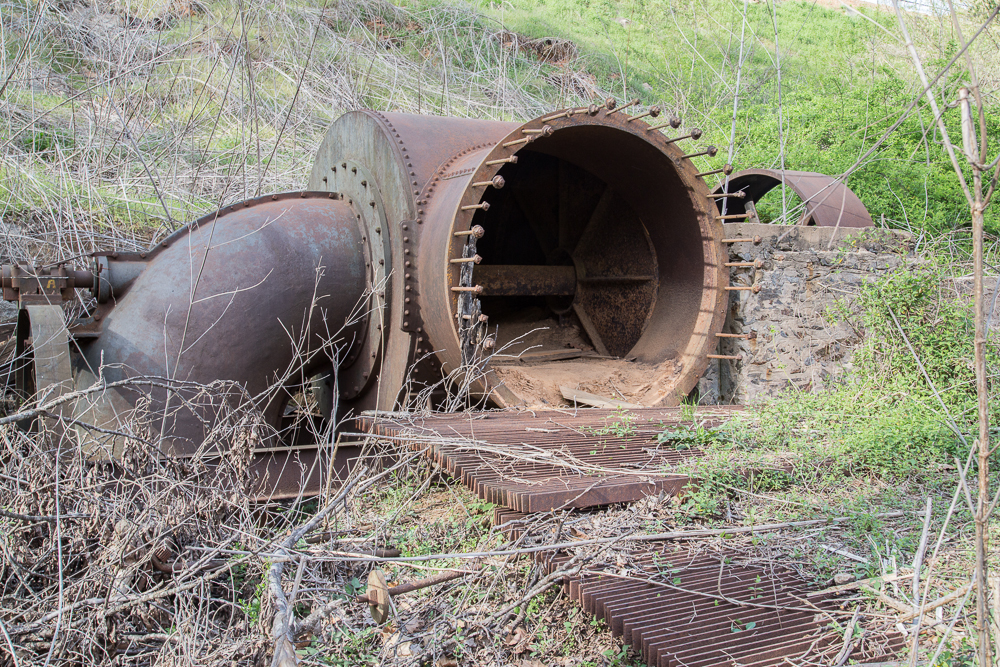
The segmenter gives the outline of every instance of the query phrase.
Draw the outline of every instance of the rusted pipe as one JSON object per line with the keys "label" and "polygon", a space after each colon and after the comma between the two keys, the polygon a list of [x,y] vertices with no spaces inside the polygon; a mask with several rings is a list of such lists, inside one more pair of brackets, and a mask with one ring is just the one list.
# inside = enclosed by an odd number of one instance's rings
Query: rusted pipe
{"label": "rusted pipe", "polygon": [[[725,185],[730,191],[742,191],[746,201],[726,201],[727,210],[734,213],[742,213],[748,202],[756,203],[773,188],[786,186],[803,200],[803,212],[796,224],[805,225],[829,226],[842,228],[871,227],[874,223],[868,211],[857,195],[838,178],[813,172],[784,171],[773,169],[747,169],[734,174]],[[718,204],[720,213],[723,207],[721,200]],[[722,195],[720,187],[714,196]]]}
{"label": "rusted pipe", "polygon": [[[393,597],[464,577],[469,573],[458,571],[449,571],[418,580],[388,588],[387,591],[389,595]],[[371,604],[377,603],[377,601],[367,593],[355,598],[355,602]]]}
{"label": "rusted pipe", "polygon": [[[82,342],[82,382],[92,382],[104,362],[103,378],[111,382],[142,377],[176,378],[205,383],[227,378],[252,396],[264,391],[298,355],[288,336],[300,337],[301,352],[321,349],[328,329],[332,335],[349,319],[365,289],[366,264],[361,237],[365,235],[348,203],[322,195],[293,195],[269,196],[210,215],[170,239],[145,257],[145,268],[128,282],[123,294],[114,289],[114,300],[101,307],[100,337]],[[159,432],[165,409],[170,413],[164,432],[166,453],[181,455],[195,451],[213,425],[220,401],[239,400],[237,396],[193,403],[178,397],[169,402],[165,389],[153,389],[150,413]],[[111,423],[124,404],[133,404],[140,394],[124,388],[90,410],[87,416],[99,424]],[[285,406],[281,393],[262,407],[266,419],[277,426]],[[347,341],[358,339],[357,330],[365,324],[363,317],[336,336]],[[302,318],[311,311],[328,315],[329,328]],[[113,277],[121,260],[135,267],[138,257],[124,256],[107,262]],[[320,354],[303,369],[307,375],[326,359]],[[354,345],[344,347],[343,359],[350,359]]]}
{"label": "rusted pipe", "polygon": [[483,287],[483,294],[487,296],[520,296],[537,295],[566,296],[575,294],[577,278],[575,268],[571,266],[525,266],[503,265],[482,265],[476,269],[476,278]]}
{"label": "rusted pipe", "polygon": [[[676,141],[703,136],[698,128],[672,139],[633,119],[657,115],[657,106],[630,119],[612,99],[604,105],[563,109],[522,124],[365,111],[348,112],[332,124],[319,148],[306,190],[231,204],[187,226],[145,253],[98,253],[91,275],[98,303],[90,321],[74,324],[73,384],[156,377],[191,383],[178,397],[160,386],[148,398],[137,390],[112,391],[74,417],[103,425],[141,404],[148,409],[154,431],[162,433],[164,454],[185,456],[197,451],[225,411],[256,396],[264,420],[251,473],[263,495],[293,496],[320,483],[315,447],[305,447],[292,425],[299,419],[336,420],[352,410],[393,410],[455,369],[482,365],[465,397],[502,407],[524,403],[526,398],[502,382],[486,351],[503,347],[518,325],[570,326],[608,355],[650,365],[654,388],[641,399],[648,405],[675,405],[695,388],[726,316],[728,273],[722,226],[708,188]],[[320,415],[297,414],[292,395],[311,391]],[[335,474],[343,473],[352,453],[338,449]],[[200,389],[225,385],[224,396],[204,398]],[[292,368],[286,387],[268,388]]]}

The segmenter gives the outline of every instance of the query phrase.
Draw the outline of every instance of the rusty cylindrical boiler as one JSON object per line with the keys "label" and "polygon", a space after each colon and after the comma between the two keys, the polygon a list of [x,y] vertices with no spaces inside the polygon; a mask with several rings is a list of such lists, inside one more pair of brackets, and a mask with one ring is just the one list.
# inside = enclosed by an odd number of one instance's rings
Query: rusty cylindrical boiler
{"label": "rusty cylindrical boiler", "polygon": [[[305,191],[266,196],[228,206],[183,228],[144,253],[97,252],[88,270],[4,268],[5,298],[21,302],[18,343],[34,365],[18,375],[22,393],[90,388],[98,376],[109,382],[151,377],[147,387],[120,386],[74,404],[73,418],[102,425],[135,408],[140,396],[167,453],[185,456],[201,448],[209,428],[238,397],[254,399],[275,432],[261,437],[259,450],[271,453],[260,469],[270,474],[306,457],[280,438],[290,395],[312,386],[326,411],[335,403],[339,413],[397,409],[420,397],[424,407],[482,401],[498,406],[552,403],[552,384],[639,369],[645,381],[630,400],[643,405],[673,405],[691,392],[714,351],[728,301],[723,229],[711,192],[690,158],[705,151],[662,132],[679,121],[652,124],[610,104],[551,113],[523,124],[364,111],[347,112],[332,125],[320,147]],[[96,303],[86,316],[59,333],[50,312],[75,287],[90,287]],[[228,380],[229,401],[198,389],[199,385]],[[168,398],[168,382],[189,392]]]}

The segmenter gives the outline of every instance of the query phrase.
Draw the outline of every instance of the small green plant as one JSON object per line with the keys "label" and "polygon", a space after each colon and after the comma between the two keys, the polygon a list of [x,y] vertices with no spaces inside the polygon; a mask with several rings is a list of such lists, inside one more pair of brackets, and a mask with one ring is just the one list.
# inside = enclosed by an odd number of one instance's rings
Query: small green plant
{"label": "small green plant", "polygon": [[22,134],[17,141],[24,151],[36,154],[50,162],[55,160],[60,152],[72,150],[74,146],[73,138],[67,131],[60,129],[38,130]]}
{"label": "small green plant", "polygon": [[336,653],[330,654],[324,651],[323,656],[324,663],[338,667],[351,667],[363,665],[378,665],[378,652],[379,636],[377,628],[370,626],[359,631],[343,629],[334,630],[331,644],[338,646]]}
{"label": "small green plant", "polygon": [[728,439],[724,427],[706,427],[701,424],[689,425],[683,424],[674,428],[670,428],[661,423],[662,430],[657,437],[658,444],[673,443],[677,450],[689,449],[693,447],[727,442]]}
{"label": "small green plant", "polygon": [[[470,514],[465,523],[465,527],[467,531],[477,528],[488,528],[491,520],[493,510],[495,509],[496,505],[492,503],[482,501],[478,499],[466,505]],[[476,537],[478,537],[478,531],[473,531]]]}
{"label": "small green plant", "polygon": [[345,583],[345,593],[348,597],[352,597],[361,594],[363,591],[364,586],[360,580],[356,577],[353,577]]}
{"label": "small green plant", "polygon": [[605,650],[603,654],[606,659],[606,664],[610,667],[626,667],[641,663],[637,660],[633,660],[631,654],[631,647],[628,645],[623,645],[619,648],[613,648]]}
{"label": "small green plant", "polygon": [[250,626],[256,625],[260,619],[260,614],[263,597],[267,587],[266,579],[262,578],[257,585],[251,598],[247,600],[239,600],[238,603],[242,612],[244,613]]}
{"label": "small green plant", "polygon": [[957,647],[950,647],[943,650],[937,660],[934,662],[933,667],[975,667],[976,663],[975,649],[967,637],[963,637]]}
{"label": "small green plant", "polygon": [[620,407],[615,410],[613,414],[604,418],[606,426],[599,428],[590,428],[588,429],[591,434],[599,436],[612,436],[620,438],[628,438],[634,436],[638,431],[636,423],[638,417],[635,413],[628,411],[625,407]]}
{"label": "small green plant", "polygon": [[686,398],[680,404],[680,420],[694,422],[696,415],[697,402]]}

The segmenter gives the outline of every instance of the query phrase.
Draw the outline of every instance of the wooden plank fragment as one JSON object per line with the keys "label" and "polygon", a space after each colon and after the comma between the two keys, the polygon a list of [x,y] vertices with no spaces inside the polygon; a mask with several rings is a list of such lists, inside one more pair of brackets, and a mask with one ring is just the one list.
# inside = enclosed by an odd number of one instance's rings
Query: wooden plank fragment
{"label": "wooden plank fragment", "polygon": [[556,350],[532,350],[521,354],[517,357],[519,361],[526,362],[541,362],[567,360],[579,358],[583,356],[583,350],[572,348],[574,349]]}
{"label": "wooden plank fragment", "polygon": [[640,408],[643,406],[592,394],[564,386],[560,386],[560,390],[563,398],[569,401],[594,407],[608,409],[615,409],[622,408],[635,409]]}

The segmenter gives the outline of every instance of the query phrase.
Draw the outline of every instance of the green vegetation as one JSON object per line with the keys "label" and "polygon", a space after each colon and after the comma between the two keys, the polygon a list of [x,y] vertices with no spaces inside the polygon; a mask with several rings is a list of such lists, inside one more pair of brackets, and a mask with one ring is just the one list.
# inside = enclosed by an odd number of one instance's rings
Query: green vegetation
{"label": "green vegetation", "polygon": [[637,427],[635,423],[638,418],[636,414],[623,407],[619,407],[610,415],[604,418],[605,426],[598,428],[589,428],[587,429],[591,434],[599,436],[611,435],[617,438],[629,438],[637,433]]}
{"label": "green vegetation", "polygon": [[[125,236],[162,236],[178,224],[225,203],[266,191],[300,188],[325,127],[342,112],[358,107],[499,119],[525,119],[555,108],[615,96],[658,105],[707,131],[704,141],[721,147],[719,155],[702,163],[716,168],[730,159],[738,168],[779,166],[837,174],[851,169],[919,95],[912,64],[889,34],[899,32],[893,16],[873,8],[848,11],[807,2],[755,3],[743,5],[715,0],[541,0],[442,2],[436,0],[308,2],[234,4],[225,0],[49,5],[7,2],[3,12],[5,74],[28,43],[3,96],[0,124],[0,192],[6,213],[59,219],[74,210],[72,225],[100,232],[86,243],[99,246],[109,230]],[[966,226],[968,213],[923,101],[898,129],[852,172],[848,181],[873,213],[889,225],[934,234]],[[909,17],[928,71],[934,76],[957,52],[953,28],[926,15]],[[775,192],[759,208],[765,220],[797,220],[794,199]],[[958,64],[939,84],[949,100],[967,76]],[[991,77],[996,64],[986,45],[971,52]],[[996,207],[986,215],[989,230],[1000,230]],[[987,114],[990,130],[1000,131],[1000,115]],[[944,114],[949,127],[957,126],[957,109]],[[993,27],[981,39],[997,39]],[[38,18],[38,36],[29,32]]]}
{"label": "green vegetation", "polygon": [[303,657],[316,657],[320,660],[319,664],[330,665],[337,667],[350,667],[366,665],[373,666],[379,664],[379,648],[381,641],[376,627],[368,627],[358,631],[335,630],[332,634],[331,640],[338,645],[338,650],[332,656],[319,647],[312,645],[304,651]]}
{"label": "green vegetation", "polygon": [[262,576],[253,590],[253,592],[249,599],[242,599],[238,601],[240,609],[251,626],[259,624],[262,601],[267,588],[267,582]]}
{"label": "green vegetation", "polygon": [[[517,0],[513,2],[481,3],[508,27],[532,37],[557,36],[580,45],[582,63],[573,64],[591,73],[602,89],[624,98],[640,98],[644,104],[659,104],[708,131],[707,140],[723,148],[728,145],[733,125],[733,100],[737,96],[733,162],[737,168],[778,166],[783,142],[785,164],[788,169],[836,174],[849,170],[920,94],[910,61],[873,21],[896,34],[895,17],[873,8],[850,12],[805,2],[755,3],[747,7],[745,34],[740,5],[726,3],[548,0]],[[847,180],[877,220],[884,215],[890,225],[935,234],[968,224],[968,209],[933,126],[933,116],[921,105]],[[926,41],[922,46],[927,71],[935,76],[959,49],[953,33],[932,27],[928,19],[913,18]],[[781,194],[775,191],[759,209],[764,221],[782,218]],[[958,65],[943,80],[942,88],[953,95],[969,73]],[[741,33],[746,35],[739,91],[735,90]],[[1000,232],[1000,215],[995,210],[987,216],[987,230]],[[945,119],[956,137],[958,112],[948,112]],[[994,136],[1000,129],[1000,118],[994,113],[987,122]],[[780,108],[783,123],[779,133],[779,95],[776,63],[781,60]],[[728,158],[724,149],[711,165],[720,167]],[[992,57],[990,47],[984,47],[981,58]],[[799,214],[792,212],[785,219],[793,223]]]}
{"label": "green vegetation", "polygon": [[[705,452],[686,466],[698,482],[683,498],[681,509],[690,521],[730,524],[737,516],[746,525],[828,517],[851,517],[837,535],[860,560],[850,561],[832,553],[812,550],[805,543],[796,548],[799,556],[809,558],[820,578],[847,570],[859,576],[878,576],[880,557],[898,554],[904,563],[914,556],[920,536],[920,512],[928,495],[934,499],[934,531],[939,530],[957,484],[956,465],[964,463],[976,431],[976,395],[972,366],[973,314],[968,292],[964,256],[950,260],[944,247],[928,252],[929,260],[909,271],[898,271],[862,287],[860,294],[829,314],[831,320],[848,322],[862,335],[862,346],[853,358],[855,372],[826,391],[813,393],[793,391],[761,405],[720,427],[695,426],[663,430],[661,442]],[[949,565],[962,569],[971,549],[972,516],[965,502],[959,502],[947,531],[954,549]],[[996,350],[988,347],[987,361],[992,374],[1000,367]],[[907,515],[888,521],[883,514],[901,511]],[[1000,419],[1000,408],[990,405],[993,423]],[[994,467],[992,485],[1000,482]],[[754,537],[764,544],[768,536]]]}

